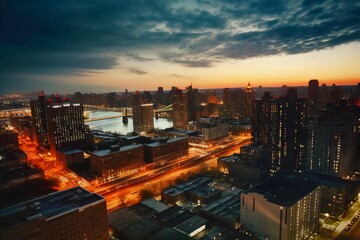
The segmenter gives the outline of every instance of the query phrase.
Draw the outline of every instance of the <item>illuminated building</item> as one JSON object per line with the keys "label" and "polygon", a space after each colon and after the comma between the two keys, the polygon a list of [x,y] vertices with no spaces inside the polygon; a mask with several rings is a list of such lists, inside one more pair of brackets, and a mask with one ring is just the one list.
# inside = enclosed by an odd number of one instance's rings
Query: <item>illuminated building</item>
{"label": "illuminated building", "polygon": [[121,147],[117,145],[113,146],[109,149],[95,151],[90,153],[91,170],[98,176],[98,180],[99,184],[103,184],[108,183],[129,175],[139,172],[141,168],[145,167],[144,154],[144,147],[140,145],[133,144]]}
{"label": "illuminated building", "polygon": [[144,96],[139,92],[135,92],[133,95],[132,101],[133,117],[133,123],[134,131],[138,133],[146,132],[150,131],[154,129],[154,122],[153,105],[152,103],[148,103],[144,100]]}
{"label": "illuminated building", "polygon": [[320,205],[320,187],[314,182],[298,176],[283,176],[281,177],[272,177],[250,189],[241,193],[240,219],[241,225],[248,229],[261,239],[276,239],[281,240],[300,239],[306,239],[319,227]]}
{"label": "illuminated building", "polygon": [[192,85],[191,85],[186,88],[187,99],[188,103],[187,102],[188,110],[188,115],[189,121],[196,121],[197,109],[197,101],[198,89],[193,89]]}
{"label": "illuminated building", "polygon": [[189,152],[189,146],[187,137],[176,137],[178,138],[160,139],[153,143],[145,144],[144,147],[145,155],[145,159],[147,163],[154,163],[154,165],[162,165],[172,160],[186,156],[188,156]]}
{"label": "illuminated building", "polygon": [[78,147],[83,145],[85,140],[85,127],[84,120],[83,107],[81,104],[58,100],[57,102],[48,101],[46,114],[48,130],[48,139],[50,147],[51,154],[56,158],[56,151],[61,148],[68,147]]}
{"label": "illuminated building", "polygon": [[310,160],[311,164],[311,170],[318,173],[341,177],[346,177],[352,174],[354,170],[355,160],[355,142],[354,123],[351,119],[334,119],[330,120],[321,121],[315,125],[313,140],[314,142],[313,156]]}
{"label": "illuminated building", "polygon": [[15,132],[3,129],[0,128],[0,153],[12,152],[18,150],[19,145],[18,140],[18,134]]}
{"label": "illuminated building", "polygon": [[49,144],[48,141],[47,121],[46,116],[46,112],[47,104],[45,99],[45,95],[43,91],[41,91],[38,96],[37,100],[30,101],[32,118],[34,131],[34,138],[36,145],[41,146],[45,146]]}
{"label": "illuminated building", "polygon": [[173,111],[172,113],[173,125],[175,129],[186,129],[188,126],[189,121],[188,110],[188,101],[187,94],[182,91],[183,90],[177,89],[175,89],[173,95]]}
{"label": "illuminated building", "polygon": [[255,95],[249,82],[245,89],[246,106],[246,111],[245,109],[246,114],[246,118],[250,118],[251,116],[252,110],[252,106],[254,98]]}
{"label": "illuminated building", "polygon": [[263,100],[256,100],[253,115],[253,143],[263,146],[271,150],[271,166],[270,173],[274,174],[282,169],[293,170],[305,170],[307,161],[306,156],[307,150],[307,141],[308,125],[306,99],[297,97],[297,90],[295,89],[289,88],[286,96],[281,97],[274,99],[268,94],[264,94]]}
{"label": "illuminated building", "polygon": [[96,240],[109,240],[108,225],[108,221],[105,198],[90,192],[80,187],[77,187],[66,190],[57,192],[25,202],[0,210],[0,239],[10,239],[15,240],[30,239],[49,240],[47,239],[58,240],[66,239],[69,240],[87,239]]}
{"label": "illuminated building", "polygon": [[309,80],[307,97],[308,101],[308,107],[309,117],[315,117],[317,116],[321,106],[320,105],[320,99],[319,85],[319,81],[315,79]]}
{"label": "illuminated building", "polygon": [[204,124],[201,129],[202,134],[205,141],[212,141],[217,139],[222,138],[228,135],[228,124],[224,123],[217,123],[215,124]]}
{"label": "illuminated building", "polygon": [[251,117],[247,115],[248,110],[247,105],[247,95],[250,99],[252,94],[251,92],[247,93],[245,93],[245,91],[241,89],[234,89],[232,90],[226,87],[223,91],[223,102],[221,114],[223,118],[245,119],[249,117]]}

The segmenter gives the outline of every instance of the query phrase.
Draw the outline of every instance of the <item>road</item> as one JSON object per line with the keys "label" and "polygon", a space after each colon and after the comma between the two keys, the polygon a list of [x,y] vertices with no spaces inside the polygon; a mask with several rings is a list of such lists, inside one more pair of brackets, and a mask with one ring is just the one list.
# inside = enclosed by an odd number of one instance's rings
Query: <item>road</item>
{"label": "road", "polygon": [[45,179],[56,179],[59,183],[57,190],[62,190],[77,186],[81,186],[87,189],[105,197],[107,202],[108,210],[111,211],[126,205],[131,205],[140,201],[140,196],[141,190],[148,190],[157,194],[174,183],[174,180],[178,178],[181,174],[194,173],[200,172],[206,168],[213,168],[217,166],[217,158],[221,156],[227,156],[235,152],[239,153],[241,145],[245,145],[250,143],[250,136],[236,136],[226,143],[206,149],[191,147],[189,156],[174,160],[163,166],[146,170],[111,183],[101,186],[88,182],[60,164],[47,152],[39,153],[34,143],[20,135],[19,140],[20,148],[27,154],[28,162],[32,165],[36,166],[44,170]]}

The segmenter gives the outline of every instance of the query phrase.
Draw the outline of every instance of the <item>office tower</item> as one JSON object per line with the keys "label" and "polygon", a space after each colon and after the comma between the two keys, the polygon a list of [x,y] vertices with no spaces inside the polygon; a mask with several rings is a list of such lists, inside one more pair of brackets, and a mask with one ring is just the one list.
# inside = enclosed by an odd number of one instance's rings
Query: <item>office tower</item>
{"label": "office tower", "polygon": [[309,168],[315,172],[340,177],[346,178],[345,177],[351,176],[355,169],[356,137],[354,130],[355,124],[355,120],[349,116],[347,117],[332,117],[337,114],[343,114],[345,113],[330,113],[330,118],[321,119],[314,127],[313,146],[313,155],[309,156],[310,164]]}
{"label": "office tower", "polygon": [[251,87],[250,83],[250,81],[246,87],[245,91],[246,107],[246,118],[250,118],[251,116],[252,110],[252,106],[254,98],[254,92]]}
{"label": "office tower", "polygon": [[68,99],[64,98],[57,97],[55,101],[48,101],[47,109],[46,113],[48,132],[48,139],[50,147],[51,154],[56,157],[56,151],[61,148],[66,147],[81,147],[84,143],[85,137],[85,133],[84,114],[83,105],[78,103],[70,103]]}
{"label": "office tower", "polygon": [[38,93],[38,98],[39,99],[30,101],[32,118],[34,131],[34,138],[36,145],[41,146],[45,146],[49,144],[48,141],[47,123],[46,118],[46,105],[45,95],[43,91],[42,91]]}
{"label": "office tower", "polygon": [[319,88],[319,84],[318,80],[314,79],[313,79],[309,81],[308,88],[307,99],[308,97],[308,110],[309,118],[316,118],[320,110],[320,98],[319,100],[320,95]]}
{"label": "office tower", "polygon": [[191,85],[187,87],[186,90],[188,105],[188,113],[189,121],[196,121],[197,117],[197,105],[198,89],[193,89],[192,85]]}
{"label": "office tower", "polygon": [[299,239],[297,240],[305,239],[314,231],[318,229],[319,225],[320,209],[320,187],[314,181],[306,180],[300,176],[279,176],[270,178],[250,189],[241,193],[240,218],[241,225],[253,232],[258,239],[277,239],[282,240]]}
{"label": "office tower", "polygon": [[292,170],[305,170],[306,166],[307,138],[308,125],[307,116],[306,99],[297,97],[297,93],[296,89],[289,88],[286,96],[283,96],[275,99],[271,98],[270,93],[265,93],[263,99],[255,101],[253,115],[253,128],[252,133],[253,139],[253,143],[259,145],[263,146],[271,151],[271,164],[270,173],[273,174],[283,169]]}
{"label": "office tower", "polygon": [[77,240],[81,239],[96,240],[109,240],[108,225],[108,220],[105,199],[80,187],[76,187],[66,190],[57,192],[25,202],[0,210],[0,239],[4,239],[21,240],[25,239],[52,240]]}
{"label": "office tower", "polygon": [[150,131],[154,129],[154,121],[153,116],[154,118],[153,109],[153,104],[151,103],[147,103],[144,98],[144,96],[139,92],[137,91],[133,94],[132,99],[133,119],[133,123],[134,131],[138,133],[146,132]]}
{"label": "office tower", "polygon": [[182,91],[183,90],[177,89],[176,88],[176,92],[174,89],[173,96],[173,114],[172,112],[173,124],[174,128],[179,129],[186,129],[188,126],[189,121],[188,110],[188,103],[187,94]]}
{"label": "office tower", "polygon": [[246,94],[244,90],[240,89],[235,89],[233,90],[226,88],[223,91],[223,98],[222,115],[224,118],[243,119],[244,119],[251,116],[247,116],[247,105]]}

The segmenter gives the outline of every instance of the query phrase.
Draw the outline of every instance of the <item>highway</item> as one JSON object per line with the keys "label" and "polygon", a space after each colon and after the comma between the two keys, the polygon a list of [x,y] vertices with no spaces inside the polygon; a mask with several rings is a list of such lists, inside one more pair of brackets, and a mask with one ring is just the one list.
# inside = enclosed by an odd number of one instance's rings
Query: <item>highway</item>
{"label": "highway", "polygon": [[174,181],[182,175],[193,173],[198,173],[208,168],[215,168],[217,165],[217,158],[221,156],[228,156],[235,152],[239,154],[240,146],[250,144],[251,140],[250,136],[234,136],[226,143],[210,148],[206,149],[191,147],[189,151],[189,156],[174,160],[162,166],[142,171],[138,173],[118,180],[108,184],[99,186],[94,182],[90,183],[73,172],[59,164],[48,152],[39,153],[34,143],[26,138],[19,136],[19,141],[20,147],[27,155],[27,160],[31,165],[36,166],[44,170],[45,178],[58,180],[58,186],[56,190],[62,190],[77,186],[81,186],[100,195],[104,196],[107,202],[108,211],[112,211],[124,206],[130,206],[140,201],[140,194],[142,190],[147,190],[158,196],[162,190],[174,184]]}

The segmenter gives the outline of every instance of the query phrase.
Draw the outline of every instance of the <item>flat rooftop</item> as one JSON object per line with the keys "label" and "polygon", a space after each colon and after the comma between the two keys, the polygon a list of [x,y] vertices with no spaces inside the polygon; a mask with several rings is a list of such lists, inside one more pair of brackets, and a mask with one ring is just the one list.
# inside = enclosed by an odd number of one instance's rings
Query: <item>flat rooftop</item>
{"label": "flat rooftop", "polygon": [[300,175],[290,175],[288,176],[277,176],[269,178],[252,188],[244,192],[247,193],[252,193],[250,192],[258,193],[264,196],[268,201],[276,204],[281,206],[290,207],[296,203],[304,197],[310,193],[320,185],[313,180],[307,179]]}
{"label": "flat rooftop", "polygon": [[194,215],[194,216],[183,222],[174,228],[188,235],[196,231],[207,224],[208,221],[200,216]]}
{"label": "flat rooftop", "polygon": [[109,149],[94,151],[90,153],[97,156],[105,156],[113,154],[130,150],[142,147],[141,145],[136,144],[132,144],[130,145],[122,146],[117,150],[113,151]]}
{"label": "flat rooftop", "polygon": [[153,143],[146,144],[145,146],[152,147],[156,147],[161,145],[165,145],[166,144],[175,142],[180,141],[186,139],[186,137],[177,137],[175,138],[170,138],[166,140],[166,142],[157,141]]}
{"label": "flat rooftop", "polygon": [[49,194],[45,196],[38,198],[25,202],[6,208],[0,210],[0,229],[4,228],[21,223],[21,222],[30,221],[36,219],[43,218],[50,220],[66,213],[77,211],[81,208],[86,206],[92,204],[99,202],[105,202],[104,198],[94,193],[92,193],[80,187],[77,187]]}

